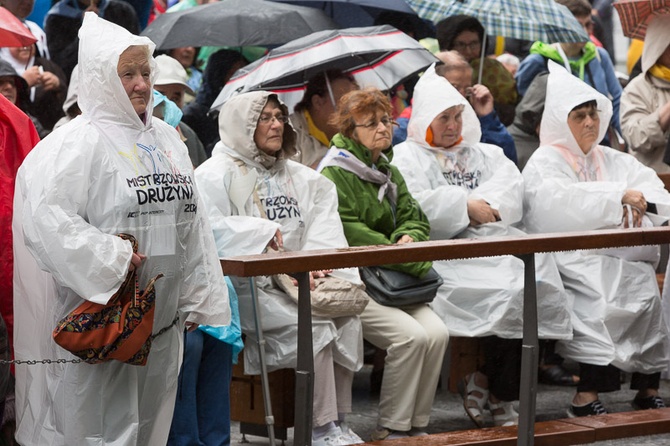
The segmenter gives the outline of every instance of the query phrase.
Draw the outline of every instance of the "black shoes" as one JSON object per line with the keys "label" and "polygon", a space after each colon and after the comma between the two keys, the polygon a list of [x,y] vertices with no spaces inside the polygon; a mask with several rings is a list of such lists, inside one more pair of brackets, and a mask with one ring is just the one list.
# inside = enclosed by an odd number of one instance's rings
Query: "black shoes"
{"label": "black shoes", "polygon": [[650,396],[645,398],[637,397],[632,401],[632,405],[635,410],[660,409],[666,407],[662,398],[658,396]]}
{"label": "black shoes", "polygon": [[[607,414],[607,412],[600,400],[596,400],[584,406],[579,406],[571,405],[567,412],[568,417],[573,418],[578,417]],[[632,407],[636,410],[661,409],[667,407],[666,406],[663,400],[660,396],[654,395],[656,396],[640,397],[636,397],[632,402]]]}
{"label": "black shoes", "polygon": [[572,418],[588,416],[602,415],[607,414],[607,412],[600,400],[596,400],[583,406],[579,406],[571,405],[567,412],[568,417]]}
{"label": "black shoes", "polygon": [[579,382],[578,376],[577,377],[560,365],[552,365],[545,368],[544,367],[540,367],[538,375],[538,382],[545,384],[563,386],[576,386]]}

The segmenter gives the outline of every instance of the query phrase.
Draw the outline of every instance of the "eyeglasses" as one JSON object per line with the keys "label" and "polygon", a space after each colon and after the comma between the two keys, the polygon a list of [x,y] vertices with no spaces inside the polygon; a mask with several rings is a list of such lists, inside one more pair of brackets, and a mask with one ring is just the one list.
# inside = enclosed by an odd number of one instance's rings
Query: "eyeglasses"
{"label": "eyeglasses", "polygon": [[273,119],[281,123],[286,123],[289,121],[289,117],[285,115],[271,116],[273,115],[261,115],[258,120],[259,123],[264,124],[270,124]]}
{"label": "eyeglasses", "polygon": [[600,111],[596,109],[592,109],[587,111],[574,111],[569,114],[569,118],[577,123],[581,123],[584,122],[587,116],[593,121],[598,120]]}
{"label": "eyeglasses", "polygon": [[454,49],[460,52],[460,51],[469,50],[475,50],[481,47],[481,41],[473,41],[471,42],[454,42],[453,46],[453,50]]}
{"label": "eyeglasses", "polygon": [[369,130],[373,130],[377,128],[381,122],[385,127],[387,127],[395,124],[397,123],[388,117],[383,117],[379,120],[372,121],[366,124],[355,124],[355,127],[363,127]]}

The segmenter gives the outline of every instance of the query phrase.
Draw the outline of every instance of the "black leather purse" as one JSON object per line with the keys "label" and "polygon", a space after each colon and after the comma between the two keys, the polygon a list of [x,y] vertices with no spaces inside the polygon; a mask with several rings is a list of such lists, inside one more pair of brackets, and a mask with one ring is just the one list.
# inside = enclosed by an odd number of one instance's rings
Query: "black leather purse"
{"label": "black leather purse", "polygon": [[402,307],[431,302],[435,298],[438,289],[443,283],[443,279],[435,269],[431,268],[427,274],[421,278],[405,273],[377,266],[359,268],[361,277],[366,286],[367,293],[379,304],[392,307]]}

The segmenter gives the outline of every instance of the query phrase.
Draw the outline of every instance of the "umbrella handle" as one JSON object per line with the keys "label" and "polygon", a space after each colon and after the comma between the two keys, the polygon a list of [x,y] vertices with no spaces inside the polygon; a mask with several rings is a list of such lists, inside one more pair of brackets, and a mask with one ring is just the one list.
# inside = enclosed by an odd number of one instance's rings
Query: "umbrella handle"
{"label": "umbrella handle", "polygon": [[484,61],[486,49],[487,41],[487,34],[485,31],[483,34],[483,39],[481,49],[480,58],[480,62],[478,76],[478,84],[481,84],[482,80]]}
{"label": "umbrella handle", "polygon": [[325,81],[330,99],[334,109],[338,108],[337,107],[337,104],[335,100],[330,81],[326,71],[324,71],[324,75]]}

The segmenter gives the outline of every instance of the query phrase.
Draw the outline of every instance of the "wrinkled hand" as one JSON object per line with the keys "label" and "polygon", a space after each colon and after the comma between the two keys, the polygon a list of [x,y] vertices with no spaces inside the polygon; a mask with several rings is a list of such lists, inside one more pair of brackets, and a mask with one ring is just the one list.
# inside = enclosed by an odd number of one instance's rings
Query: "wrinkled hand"
{"label": "wrinkled hand", "polygon": [[486,86],[479,84],[472,86],[469,90],[470,95],[469,100],[475,112],[478,117],[485,116],[491,113],[494,109],[494,100],[492,94]]}
{"label": "wrinkled hand", "polygon": [[27,83],[29,87],[33,87],[41,82],[41,74],[38,66],[33,66],[23,71],[25,72],[21,75]]}
{"label": "wrinkled hand", "polygon": [[647,207],[647,203],[642,192],[633,189],[629,189],[625,191],[624,195],[621,200],[622,205],[626,205],[627,204],[639,210],[643,215],[646,211]]}
{"label": "wrinkled hand", "polygon": [[279,229],[278,228],[274,236],[268,243],[265,250],[270,249],[277,251],[283,248],[283,237]]}
{"label": "wrinkled hand", "polygon": [[44,71],[40,77],[40,82],[45,90],[48,91],[56,89],[60,86],[60,80],[55,74],[50,72]]}
{"label": "wrinkled hand", "polygon": [[187,332],[191,332],[195,330],[199,327],[199,324],[192,322],[186,322],[185,324],[185,328]]}
{"label": "wrinkled hand", "polygon": [[[310,290],[313,291],[316,285],[314,280],[317,278],[323,278],[331,274],[334,271],[331,269],[313,271],[309,273],[309,278]],[[296,279],[291,276],[292,284],[297,287],[298,283],[297,279]]]}
{"label": "wrinkled hand", "polygon": [[146,259],[146,255],[145,255],[141,253],[133,253],[132,256],[131,260],[131,264],[129,266],[129,272],[131,272],[139,268],[144,260]]}
{"label": "wrinkled hand", "polygon": [[499,212],[491,207],[484,199],[473,199],[468,201],[467,206],[468,214],[470,221],[470,226],[475,226],[487,223],[497,222],[501,220]]}
{"label": "wrinkled hand", "polygon": [[644,215],[638,208],[628,205],[623,205],[623,228],[630,228],[629,219],[629,212],[633,213],[632,214],[632,224],[634,228],[638,228],[642,226],[642,219]]}
{"label": "wrinkled hand", "polygon": [[402,235],[396,242],[396,244],[402,244],[411,243],[414,241],[412,237],[406,234],[404,235]]}

